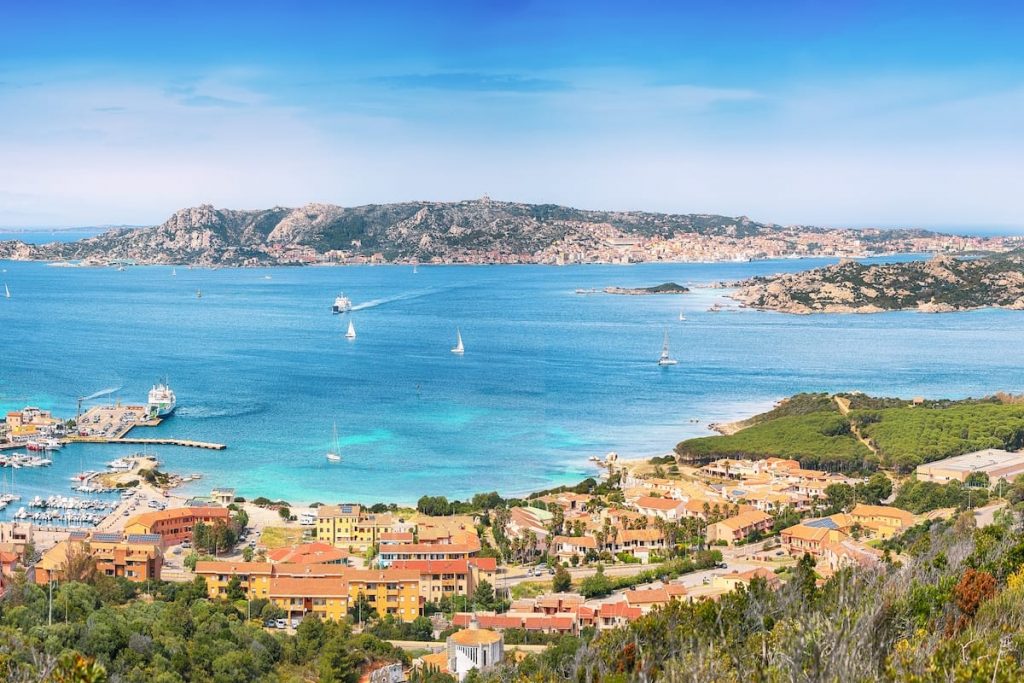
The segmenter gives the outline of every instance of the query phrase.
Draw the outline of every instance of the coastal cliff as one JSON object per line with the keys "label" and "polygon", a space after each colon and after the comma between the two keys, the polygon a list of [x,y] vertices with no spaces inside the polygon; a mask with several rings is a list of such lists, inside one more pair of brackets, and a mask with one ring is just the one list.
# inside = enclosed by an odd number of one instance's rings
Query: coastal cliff
{"label": "coastal cliff", "polygon": [[[220,209],[207,205],[179,210],[160,226],[116,229],[77,242],[34,245],[21,242],[0,242],[0,259],[81,261],[90,266],[125,260],[146,264],[244,265],[387,262],[464,263],[570,263],[671,261],[742,260],[790,255],[859,254],[867,251],[914,251],[950,248],[949,237],[918,230],[857,230],[759,223],[748,218],[701,214],[666,214],[637,211],[590,211],[555,205],[497,201],[486,198],[455,202],[411,202],[350,207],[322,204],[254,210]],[[975,247],[1002,248],[998,237]]]}
{"label": "coastal cliff", "polygon": [[948,256],[939,256],[926,261],[868,265],[846,259],[837,264],[804,272],[752,278],[739,283],[739,289],[732,296],[746,306],[758,309],[800,314],[821,313],[869,313],[899,310],[917,310],[923,312],[945,312],[990,307],[1024,309],[1024,251],[1013,252],[975,259],[959,259]]}

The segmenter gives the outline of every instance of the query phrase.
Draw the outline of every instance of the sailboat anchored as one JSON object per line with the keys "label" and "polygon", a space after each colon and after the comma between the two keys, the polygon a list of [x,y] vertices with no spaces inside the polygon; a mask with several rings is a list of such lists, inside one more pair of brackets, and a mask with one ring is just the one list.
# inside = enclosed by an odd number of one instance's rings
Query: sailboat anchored
{"label": "sailboat anchored", "polygon": [[659,366],[668,366],[675,365],[679,362],[670,356],[669,347],[669,339],[668,332],[666,329],[664,336],[663,347],[658,362],[657,362]]}
{"label": "sailboat anchored", "polygon": [[685,321],[686,319],[683,311],[682,310],[679,312],[678,319],[680,321]]}
{"label": "sailboat anchored", "polygon": [[356,333],[353,322],[349,319],[348,328],[345,337],[350,340],[356,339]]}
{"label": "sailboat anchored", "polygon": [[457,328],[457,341],[456,346],[451,349],[451,353],[458,355],[464,355],[464,347],[463,342],[459,328]]}
{"label": "sailboat anchored", "polygon": [[336,423],[335,421],[333,428],[333,435],[334,443],[333,450],[328,452],[326,455],[326,459],[330,462],[339,462],[343,459],[340,454],[340,448],[337,431]]}

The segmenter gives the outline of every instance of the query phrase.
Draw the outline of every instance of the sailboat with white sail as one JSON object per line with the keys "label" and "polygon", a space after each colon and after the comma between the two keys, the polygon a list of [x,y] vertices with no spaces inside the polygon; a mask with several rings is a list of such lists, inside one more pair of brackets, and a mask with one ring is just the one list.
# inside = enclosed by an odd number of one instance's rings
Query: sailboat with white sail
{"label": "sailboat with white sail", "polygon": [[463,342],[459,328],[457,328],[457,341],[456,346],[451,349],[451,353],[458,355],[464,355],[464,346]]}
{"label": "sailboat with white sail", "polygon": [[345,337],[350,340],[354,340],[356,337],[356,333],[353,322],[349,319],[348,328]]}
{"label": "sailboat with white sail", "polygon": [[678,320],[681,321],[685,321],[686,319],[683,311],[681,309],[678,316]]}
{"label": "sailboat with white sail", "polygon": [[669,349],[669,340],[668,331],[666,330],[664,334],[663,347],[658,362],[658,366],[670,366],[675,365],[679,362],[671,357]]}
{"label": "sailboat with white sail", "polygon": [[336,421],[333,427],[333,437],[334,443],[333,450],[328,452],[326,455],[326,459],[330,462],[341,462],[342,458],[340,454],[340,445],[337,432]]}
{"label": "sailboat with white sail", "polygon": [[7,284],[5,283],[4,287],[5,289],[5,298],[9,299],[11,298],[11,294]]}

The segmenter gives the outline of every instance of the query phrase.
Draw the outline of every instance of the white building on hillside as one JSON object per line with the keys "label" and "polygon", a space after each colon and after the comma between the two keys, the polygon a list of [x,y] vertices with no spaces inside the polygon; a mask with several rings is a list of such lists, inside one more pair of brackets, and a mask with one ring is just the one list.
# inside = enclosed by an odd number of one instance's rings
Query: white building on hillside
{"label": "white building on hillside", "polygon": [[448,668],[450,674],[462,681],[472,669],[487,670],[503,660],[503,637],[501,633],[486,629],[481,629],[474,614],[467,629],[460,630],[448,637],[447,642]]}

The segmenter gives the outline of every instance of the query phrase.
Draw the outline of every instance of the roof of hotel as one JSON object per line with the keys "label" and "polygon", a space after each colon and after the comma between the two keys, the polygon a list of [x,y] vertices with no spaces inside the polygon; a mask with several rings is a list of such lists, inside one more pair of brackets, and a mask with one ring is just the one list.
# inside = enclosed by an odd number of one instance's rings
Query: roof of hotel
{"label": "roof of hotel", "polygon": [[736,530],[752,525],[765,523],[771,521],[772,517],[766,513],[754,510],[748,510],[720,521],[716,523],[729,529]]}
{"label": "roof of hotel", "polygon": [[358,516],[361,511],[361,506],[357,504],[340,504],[338,505],[322,505],[317,508],[317,516],[320,518],[325,518],[343,516]]}
{"label": "roof of hotel", "polygon": [[597,549],[597,543],[595,538],[589,536],[573,537],[572,536],[555,536],[552,542],[556,545],[568,545],[578,547],[593,549]]}
{"label": "roof of hotel", "polygon": [[498,642],[502,640],[502,634],[486,629],[472,628],[468,628],[456,632],[449,637],[454,642],[459,645],[470,646],[489,645]]}
{"label": "roof of hotel", "polygon": [[197,561],[195,569],[195,574],[270,574],[273,569],[272,563],[250,562],[212,561]]}
{"label": "roof of hotel", "polygon": [[270,584],[269,595],[273,597],[343,597],[348,595],[348,587],[347,583],[336,578],[298,577],[276,577],[271,579]]}
{"label": "roof of hotel", "polygon": [[404,581],[419,581],[420,574],[418,570],[394,569],[383,569],[385,570],[373,569],[367,569],[359,570],[347,569],[344,575],[351,581],[357,582]]}
{"label": "roof of hotel", "polygon": [[191,517],[226,518],[230,517],[230,512],[227,508],[212,506],[205,506],[201,507],[192,507],[172,508],[138,514],[125,521],[125,527],[135,524],[141,524],[145,526],[151,526],[160,521]]}
{"label": "roof of hotel", "polygon": [[495,571],[497,570],[497,559],[493,557],[472,557],[468,559],[469,564],[475,566],[479,569],[486,572]]}
{"label": "roof of hotel", "polygon": [[820,542],[826,540],[833,529],[826,527],[813,527],[807,524],[801,523],[782,530],[780,534],[803,540]]}
{"label": "roof of hotel", "polygon": [[635,506],[665,511],[673,510],[684,504],[682,500],[674,499],[648,496],[644,496],[636,500]]}
{"label": "roof of hotel", "polygon": [[631,541],[652,541],[663,540],[664,536],[661,531],[655,528],[647,528],[643,529],[628,529],[620,530],[617,535],[617,541],[621,543]]}
{"label": "roof of hotel", "polygon": [[442,573],[459,574],[466,574],[469,570],[469,562],[465,559],[458,559],[454,560],[396,560],[390,566],[395,569],[410,570],[414,570],[424,574]]}
{"label": "roof of hotel", "polygon": [[378,550],[382,554],[389,554],[436,553],[459,554],[467,554],[479,551],[480,547],[479,543],[474,544],[468,543],[448,543],[444,544],[416,543],[400,543],[383,546]]}
{"label": "roof of hotel", "polygon": [[860,516],[869,517],[885,517],[898,519],[907,526],[913,525],[914,521],[914,515],[908,511],[899,508],[888,506],[858,504],[851,510],[850,515],[856,517]]}
{"label": "roof of hotel", "polygon": [[624,592],[627,603],[631,606],[646,604],[654,605],[657,604],[665,604],[678,597],[686,595],[687,592],[684,586],[677,584],[668,584],[660,588],[654,588],[638,590],[628,590]]}
{"label": "roof of hotel", "polygon": [[268,557],[272,562],[279,563],[311,564],[328,563],[343,560],[349,556],[349,552],[345,549],[338,548],[322,542],[315,542],[274,549],[268,552]]}

